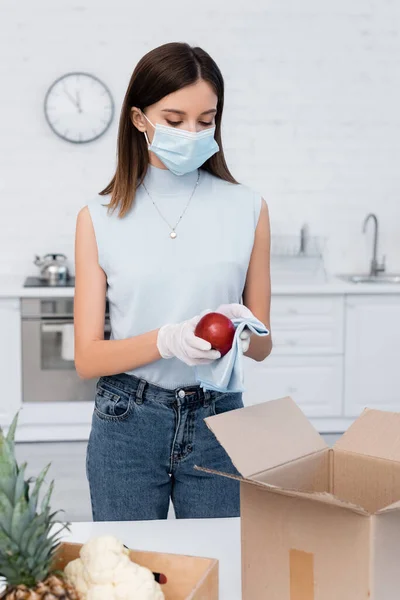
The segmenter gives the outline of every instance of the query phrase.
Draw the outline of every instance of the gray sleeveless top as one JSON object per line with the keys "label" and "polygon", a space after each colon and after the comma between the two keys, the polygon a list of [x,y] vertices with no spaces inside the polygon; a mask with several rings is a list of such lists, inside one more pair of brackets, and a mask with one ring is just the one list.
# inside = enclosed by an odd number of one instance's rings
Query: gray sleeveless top
{"label": "gray sleeveless top", "polygon": [[[125,217],[119,218],[117,213],[109,214],[106,205],[110,197],[99,197],[88,204],[94,228],[98,249],[99,263],[107,277],[112,339],[124,339],[156,329],[167,323],[178,323],[200,313],[204,309],[216,309],[220,303],[235,303],[241,300],[261,206],[261,197],[243,185],[230,184],[200,169],[200,180],[189,206],[176,231],[176,239],[170,239],[170,229],[141,185],[138,189],[132,208]],[[164,217],[173,227],[179,218],[196,183],[198,171],[179,177],[166,170],[150,166],[145,179],[145,186]],[[174,358],[162,359],[129,372],[131,374],[168,389],[195,384],[194,369]]]}

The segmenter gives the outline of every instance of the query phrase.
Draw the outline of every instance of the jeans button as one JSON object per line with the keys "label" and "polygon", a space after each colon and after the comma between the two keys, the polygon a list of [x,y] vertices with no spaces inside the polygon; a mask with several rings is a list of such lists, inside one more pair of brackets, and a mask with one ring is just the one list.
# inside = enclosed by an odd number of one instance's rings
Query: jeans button
{"label": "jeans button", "polygon": [[183,391],[182,389],[178,391],[178,397],[182,399],[185,398],[186,394],[184,390]]}

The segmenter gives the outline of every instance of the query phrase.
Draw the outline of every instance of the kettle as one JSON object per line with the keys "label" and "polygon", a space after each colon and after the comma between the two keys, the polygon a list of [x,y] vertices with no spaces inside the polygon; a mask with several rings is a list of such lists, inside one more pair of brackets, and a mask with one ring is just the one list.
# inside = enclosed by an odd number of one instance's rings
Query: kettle
{"label": "kettle", "polygon": [[66,283],[70,276],[66,262],[67,258],[64,254],[55,253],[57,254],[48,254],[43,257],[35,256],[34,264],[41,268],[40,275],[40,279],[47,281],[49,284],[54,285]]}

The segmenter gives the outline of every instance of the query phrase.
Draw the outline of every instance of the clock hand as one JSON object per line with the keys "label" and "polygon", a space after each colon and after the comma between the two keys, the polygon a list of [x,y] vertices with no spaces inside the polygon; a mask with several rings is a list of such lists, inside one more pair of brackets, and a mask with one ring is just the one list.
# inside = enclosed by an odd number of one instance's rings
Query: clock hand
{"label": "clock hand", "polygon": [[77,88],[76,93],[77,106],[80,113],[82,112],[82,110],[79,91]]}
{"label": "clock hand", "polygon": [[79,109],[79,107],[77,103],[76,99],[71,96],[68,91],[64,85],[64,91],[67,96],[75,106]]}

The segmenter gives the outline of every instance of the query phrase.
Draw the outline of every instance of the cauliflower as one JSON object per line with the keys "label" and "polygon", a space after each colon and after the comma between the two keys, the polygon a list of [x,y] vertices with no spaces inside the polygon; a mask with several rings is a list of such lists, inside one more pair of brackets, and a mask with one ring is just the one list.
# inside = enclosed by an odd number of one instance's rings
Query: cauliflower
{"label": "cauliflower", "polygon": [[64,570],[66,580],[73,585],[81,595],[82,600],[164,600],[164,595],[150,570],[131,561],[129,555],[129,550],[125,548],[123,544],[112,535],[93,538],[81,547],[79,558],[68,563]]}

